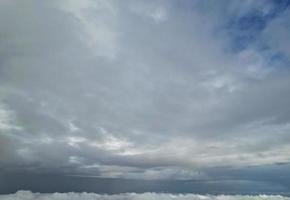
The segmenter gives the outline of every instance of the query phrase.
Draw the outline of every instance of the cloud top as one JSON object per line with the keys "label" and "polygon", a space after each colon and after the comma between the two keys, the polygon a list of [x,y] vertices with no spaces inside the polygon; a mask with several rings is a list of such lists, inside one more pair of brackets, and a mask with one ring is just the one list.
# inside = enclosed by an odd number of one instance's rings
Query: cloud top
{"label": "cloud top", "polygon": [[47,194],[33,193],[29,191],[19,191],[14,194],[4,195],[0,195],[0,200],[172,200],[230,200],[261,200],[265,199],[270,200],[289,200],[290,198],[278,195],[258,195],[254,196],[246,195],[235,195],[231,196],[227,195],[220,195],[216,196],[212,195],[183,194],[176,194],[154,193],[142,193],[144,194],[129,193],[113,195],[103,195],[91,193],[59,193]]}

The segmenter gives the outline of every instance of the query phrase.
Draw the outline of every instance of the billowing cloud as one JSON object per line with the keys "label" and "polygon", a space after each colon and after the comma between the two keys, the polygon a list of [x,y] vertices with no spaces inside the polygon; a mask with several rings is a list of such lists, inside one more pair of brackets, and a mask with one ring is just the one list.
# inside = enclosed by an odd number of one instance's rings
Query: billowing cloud
{"label": "billowing cloud", "polygon": [[81,2],[67,1],[27,1],[14,0],[0,2],[0,168],[4,171],[21,171],[118,178],[172,179],[211,179],[210,171],[216,168],[241,168],[272,165],[289,162],[290,152],[289,138],[290,124],[289,106],[290,98],[289,47],[287,37],[289,30],[285,28],[289,20],[289,6],[271,1],[264,3],[253,1],[192,1],[142,1],[86,0]]}
{"label": "billowing cloud", "polygon": [[171,200],[169,199],[181,200],[225,200],[229,199],[234,200],[254,200],[258,199],[277,200],[287,200],[290,198],[277,195],[262,195],[252,196],[244,195],[246,196],[238,195],[230,196],[222,195],[218,196],[210,195],[206,195],[184,194],[173,194],[151,193],[145,193],[141,194],[131,193],[112,195],[102,195],[91,193],[59,193],[47,194],[33,193],[29,191],[18,191],[17,193],[8,195],[0,195],[0,200],[48,200],[46,199],[53,200],[87,200],[91,199],[100,200],[98,199],[107,200],[121,200],[125,199],[136,200],[142,199],[147,200],[156,200],[154,199],[163,200]]}

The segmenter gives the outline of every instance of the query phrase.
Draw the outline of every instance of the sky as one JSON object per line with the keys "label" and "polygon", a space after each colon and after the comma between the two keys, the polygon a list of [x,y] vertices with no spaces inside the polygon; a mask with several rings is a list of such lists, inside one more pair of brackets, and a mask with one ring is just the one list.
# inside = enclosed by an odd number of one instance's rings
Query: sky
{"label": "sky", "polygon": [[45,182],[45,176],[75,178],[76,182],[81,178],[99,180],[127,180],[166,181],[165,185],[189,181],[200,181],[200,183],[235,186],[238,194],[240,186],[250,187],[252,192],[259,191],[290,192],[290,9],[288,0],[205,0],[84,0],[80,1],[64,0],[39,1],[35,0],[0,0],[0,172],[2,189],[0,194],[20,189],[19,177],[24,177],[28,191],[34,187],[30,180],[35,179]]}

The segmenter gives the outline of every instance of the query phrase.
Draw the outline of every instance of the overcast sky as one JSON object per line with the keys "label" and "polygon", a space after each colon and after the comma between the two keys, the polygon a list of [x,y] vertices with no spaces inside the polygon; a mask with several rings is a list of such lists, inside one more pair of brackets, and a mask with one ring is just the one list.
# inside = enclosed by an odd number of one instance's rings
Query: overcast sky
{"label": "overcast sky", "polygon": [[290,12],[288,0],[206,0],[137,0],[84,0],[80,1],[60,0],[43,1],[31,0],[0,0],[0,170],[4,173],[15,173],[60,174],[68,176],[87,176],[111,178],[142,179],[193,180],[231,179],[235,180],[246,179],[251,181],[262,180],[289,189],[289,183],[281,180],[290,173],[289,163],[290,153]]}

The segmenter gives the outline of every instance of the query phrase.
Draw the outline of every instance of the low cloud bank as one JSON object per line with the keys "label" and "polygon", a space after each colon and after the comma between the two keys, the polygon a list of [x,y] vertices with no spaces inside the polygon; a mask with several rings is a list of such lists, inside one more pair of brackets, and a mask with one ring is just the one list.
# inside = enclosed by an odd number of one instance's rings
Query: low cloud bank
{"label": "low cloud bank", "polygon": [[29,191],[18,191],[17,193],[13,194],[4,195],[0,195],[0,200],[168,200],[172,199],[179,200],[264,200],[290,200],[290,198],[278,195],[257,195],[253,196],[245,195],[233,195],[235,196],[227,195],[220,195],[216,196],[212,195],[182,194],[176,194],[152,193],[146,193],[140,194],[132,193],[128,193],[113,195],[103,195],[92,193],[59,193],[47,194],[33,193]]}

